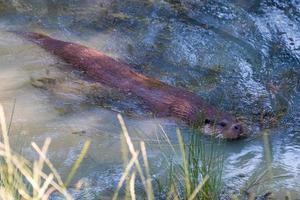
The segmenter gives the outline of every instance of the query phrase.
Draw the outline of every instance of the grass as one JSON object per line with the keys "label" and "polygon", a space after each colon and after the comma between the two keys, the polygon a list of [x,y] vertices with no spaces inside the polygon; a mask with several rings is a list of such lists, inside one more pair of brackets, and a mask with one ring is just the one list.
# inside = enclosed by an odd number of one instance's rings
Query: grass
{"label": "grass", "polygon": [[[126,166],[122,177],[114,194],[114,199],[137,199],[137,197],[142,197],[149,200],[156,199],[179,200],[215,200],[220,199],[224,190],[222,182],[222,178],[224,166],[224,157],[222,152],[223,144],[220,139],[212,137],[204,136],[197,130],[190,137],[189,143],[185,144],[182,136],[179,130],[177,130],[177,136],[180,152],[180,159],[179,163],[174,161],[175,159],[171,158],[167,155],[164,156],[168,164],[167,177],[165,181],[154,179],[150,174],[150,169],[149,162],[147,158],[145,143],[142,141],[138,147],[134,147],[123,119],[119,114],[118,118],[122,128],[124,142],[123,146],[127,145],[128,153],[130,160]],[[259,168],[249,179],[244,186],[242,184],[236,188],[240,190],[240,194],[226,194],[226,199],[236,200],[241,199],[248,199],[250,200],[260,198],[267,199],[272,197],[272,193],[268,192],[263,193],[254,191],[258,188],[262,186],[266,183],[275,179],[286,178],[288,175],[281,174],[275,176],[272,171],[272,159],[269,139],[267,133],[264,133],[263,138],[264,143],[266,167]],[[164,140],[169,146],[175,155],[178,148],[171,144],[170,140],[164,132]],[[137,194],[136,185],[138,179],[142,184],[144,194]],[[120,192],[122,187],[126,188],[124,193],[121,198]],[[287,193],[285,199],[292,199],[290,193]],[[126,156],[125,161],[129,159]],[[256,194],[262,194],[259,196]]]}
{"label": "grass", "polygon": [[50,198],[52,194],[58,195],[65,199],[73,199],[67,188],[80,164],[89,147],[90,143],[89,141],[86,142],[77,160],[74,164],[65,182],[63,182],[59,174],[51,162],[46,155],[52,139],[47,138],[41,148],[36,143],[32,142],[31,146],[39,156],[37,160],[30,161],[12,150],[9,140],[7,126],[3,108],[0,103],[0,120],[2,140],[0,142],[0,199],[7,200],[15,200],[19,199],[34,200],[45,200]]}
{"label": "grass", "polygon": [[[185,144],[179,130],[177,130],[177,136],[179,144],[181,157],[182,159],[179,165],[172,161],[172,159],[168,160],[169,166],[169,172],[166,181],[162,182],[158,180],[155,188],[158,188],[158,191],[154,191],[153,182],[150,172],[149,162],[147,156],[146,147],[144,142],[140,142],[139,148],[135,148],[132,142],[122,117],[118,114],[118,118],[121,125],[123,134],[128,150],[130,159],[122,158],[128,162],[124,169],[124,172],[119,182],[113,197],[113,200],[119,199],[121,188],[125,187],[125,194],[121,195],[126,199],[136,199],[135,181],[139,178],[145,193],[145,198],[149,200],[160,198],[163,199],[184,199],[191,200],[195,199],[199,200],[218,199],[221,193],[222,187],[221,181],[223,165],[223,158],[217,150],[216,146],[217,144],[215,139],[211,139],[208,145],[203,142],[203,137],[199,134],[193,134],[188,145]],[[170,144],[170,140],[166,137],[166,141]],[[175,149],[173,145],[171,149]]]}
{"label": "grass", "polygon": [[203,135],[198,133],[194,133],[191,137],[190,142],[188,149],[188,170],[190,173],[190,177],[192,188],[195,188],[198,183],[199,185],[199,179],[205,177],[209,177],[203,186],[203,188],[200,192],[199,198],[204,200],[209,199],[217,199],[220,197],[222,190],[222,177],[224,158],[220,151],[218,147],[220,140],[213,137],[211,137],[205,142],[203,141],[204,139]]}
{"label": "grass", "polygon": [[[272,197],[272,193],[267,191],[263,188],[264,184],[270,182],[274,182],[274,180],[277,180],[287,178],[292,176],[288,174],[275,174],[273,173],[272,152],[270,142],[270,138],[269,140],[270,134],[268,130],[262,132],[262,137],[264,145],[263,144],[264,150],[264,158],[265,162],[263,167],[257,169],[251,176],[246,183],[241,189],[241,193],[249,199],[254,200],[256,196],[257,195],[255,194],[264,193],[263,195],[266,199],[270,197],[271,198]],[[285,198],[285,199],[289,200],[293,198],[289,197],[291,196],[288,191]]]}
{"label": "grass", "polygon": [[[124,164],[124,171],[120,179],[112,198],[113,200],[122,199],[145,199],[152,200],[156,199],[201,200],[219,199],[223,189],[222,182],[222,178],[224,162],[224,158],[220,149],[220,140],[212,137],[205,137],[197,131],[190,137],[189,143],[185,143],[179,130],[177,130],[178,147],[172,145],[168,136],[164,133],[164,139],[169,145],[175,155],[179,148],[179,153],[180,161],[175,162],[173,158],[165,155],[168,166],[166,180],[155,180],[151,174],[150,163],[148,159],[146,146],[143,141],[134,146],[122,117],[118,114],[118,119],[122,129],[121,139]],[[58,172],[46,155],[51,141],[48,137],[40,148],[35,142],[30,143],[33,149],[38,155],[38,159],[32,161],[28,160],[14,151],[11,147],[8,135],[11,123],[7,126],[2,105],[0,103],[0,121],[1,129],[0,152],[0,199],[7,200],[23,199],[34,200],[45,200],[50,198],[54,195],[59,196],[64,199],[72,199],[72,195],[69,193],[68,189],[73,177],[89,148],[90,142],[88,141],[84,144],[83,148],[76,161],[71,168],[69,174],[64,182]],[[230,199],[255,199],[254,188],[261,185],[270,180],[283,178],[287,175],[275,175],[272,171],[272,159],[268,132],[263,135],[265,151],[266,168],[262,169],[252,176],[241,190],[247,197],[231,196]],[[286,199],[292,199],[290,193],[286,193]],[[142,190],[136,188],[141,184]],[[266,192],[265,196],[270,194]]]}

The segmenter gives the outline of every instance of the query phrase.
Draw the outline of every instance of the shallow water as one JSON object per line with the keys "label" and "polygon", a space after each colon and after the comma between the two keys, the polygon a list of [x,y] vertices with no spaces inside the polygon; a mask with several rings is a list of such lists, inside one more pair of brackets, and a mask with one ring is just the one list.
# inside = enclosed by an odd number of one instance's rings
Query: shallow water
{"label": "shallow water", "polygon": [[[77,180],[82,179],[87,183],[85,189],[73,192],[77,198],[95,198],[110,192],[116,185],[122,171],[120,135],[120,127],[116,117],[117,112],[123,112],[128,127],[135,141],[145,140],[149,148],[148,152],[154,174],[159,175],[164,165],[157,139],[157,135],[161,134],[160,123],[175,145],[176,143],[175,128],[180,126],[187,137],[189,132],[185,126],[169,119],[151,119],[147,113],[147,108],[141,108],[140,102],[120,97],[113,92],[108,95],[94,98],[84,91],[90,91],[92,82],[47,52],[7,31],[12,30],[26,30],[43,32],[60,39],[80,43],[100,50],[113,57],[130,64],[138,71],[173,85],[186,88],[202,96],[213,105],[247,119],[255,134],[248,140],[226,143],[224,153],[226,157],[224,179],[228,190],[236,190],[254,178],[271,162],[274,176],[283,175],[287,176],[269,181],[255,190],[259,195],[273,190],[279,199],[289,190],[294,198],[299,198],[300,184],[300,109],[299,91],[300,83],[300,5],[298,1],[245,1],[241,0],[223,1],[195,1],[191,0],[173,1],[109,1],[105,0],[55,1],[12,0],[0,2],[0,99],[5,107],[8,120],[14,110],[11,134],[13,146],[28,155],[35,156],[28,147],[33,140],[40,144],[48,137],[52,137],[52,144],[49,155],[62,174],[67,173],[85,141],[91,138],[92,146],[78,173]],[[56,87],[47,90],[33,86],[32,81],[44,77],[60,79],[64,87]],[[271,120],[266,120],[264,129],[260,128],[259,118],[263,110],[277,122],[273,126]],[[260,134],[262,130],[269,132],[267,139]]]}

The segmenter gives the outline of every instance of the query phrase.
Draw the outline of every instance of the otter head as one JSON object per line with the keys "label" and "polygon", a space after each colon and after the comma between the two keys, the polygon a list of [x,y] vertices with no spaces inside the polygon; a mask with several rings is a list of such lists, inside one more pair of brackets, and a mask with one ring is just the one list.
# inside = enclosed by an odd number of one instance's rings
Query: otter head
{"label": "otter head", "polygon": [[247,130],[244,124],[240,122],[239,122],[233,117],[227,114],[221,114],[220,117],[216,118],[207,117],[204,121],[204,125],[203,130],[204,134],[211,135],[216,135],[217,137],[221,137],[227,139],[238,139],[247,136]]}

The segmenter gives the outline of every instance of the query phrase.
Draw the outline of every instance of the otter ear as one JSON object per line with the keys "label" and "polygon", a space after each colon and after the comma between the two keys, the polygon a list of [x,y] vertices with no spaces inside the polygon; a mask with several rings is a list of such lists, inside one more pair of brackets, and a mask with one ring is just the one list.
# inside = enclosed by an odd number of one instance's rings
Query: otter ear
{"label": "otter ear", "polygon": [[227,126],[227,122],[222,121],[217,124],[222,127],[223,127]]}

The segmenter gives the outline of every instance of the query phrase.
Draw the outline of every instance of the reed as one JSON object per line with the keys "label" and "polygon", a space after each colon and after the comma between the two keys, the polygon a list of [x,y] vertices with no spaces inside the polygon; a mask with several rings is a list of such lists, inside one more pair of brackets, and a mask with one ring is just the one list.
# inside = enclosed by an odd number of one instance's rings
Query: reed
{"label": "reed", "polygon": [[178,192],[177,196],[181,199],[191,199],[189,198],[200,200],[215,199],[219,199],[222,189],[222,175],[224,159],[222,155],[219,150],[219,139],[211,138],[207,139],[202,136],[198,131],[191,135],[189,144],[184,144],[182,137],[179,130],[177,130],[177,135],[179,143],[182,160],[180,166],[176,168],[174,163],[171,163],[170,168],[170,173],[167,182],[171,182],[167,185],[172,185],[176,187]]}
{"label": "reed", "polygon": [[[145,143],[142,141],[137,149],[133,144],[123,119],[119,114],[118,118],[122,128],[122,133],[130,153],[130,160],[126,166],[113,197],[114,200],[118,199],[120,196],[121,187],[125,187],[124,199],[136,199],[135,182],[138,178],[141,182],[145,193],[145,198],[150,200],[154,199],[182,199],[191,200],[195,199],[199,200],[218,199],[220,195],[222,186],[221,181],[223,165],[223,157],[217,152],[216,141],[212,139],[209,144],[209,151],[205,150],[208,146],[203,142],[203,137],[199,134],[193,134],[189,144],[185,144],[179,130],[177,130],[177,136],[180,150],[181,162],[179,166],[172,161],[168,159],[169,165],[167,180],[163,183],[161,181],[157,180],[154,188],[153,186],[154,181],[150,173],[150,164],[147,156]],[[167,138],[166,141],[170,144],[175,153],[175,146],[171,145],[169,138]],[[160,195],[163,191],[165,195]],[[165,134],[164,137],[168,137]]]}
{"label": "reed", "polygon": [[8,133],[3,107],[0,103],[0,116],[1,134],[2,138],[0,142],[0,199],[7,200],[15,200],[19,199],[34,200],[45,200],[50,198],[52,194],[58,195],[67,200],[72,199],[72,195],[68,192],[67,187],[79,166],[90,145],[89,141],[86,142],[80,154],[78,159],[74,164],[69,174],[65,183],[62,180],[62,179],[52,163],[46,156],[51,141],[50,137],[46,139],[42,147],[40,147],[34,142],[30,143],[32,147],[38,155],[38,159],[32,161],[28,160],[21,155],[17,153],[11,148]]}
{"label": "reed", "polygon": [[[151,174],[151,163],[148,159],[146,145],[142,140],[138,145],[134,145],[131,138],[124,121],[120,114],[118,117],[122,130],[124,171],[120,179],[112,199],[114,200],[121,199],[121,192],[125,187],[125,195],[122,195],[123,199],[138,199],[142,196],[145,199],[152,200],[156,199],[179,200],[202,200],[219,199],[222,191],[222,178],[224,163],[224,158],[221,149],[223,148],[222,143],[218,138],[204,136],[197,130],[191,135],[188,143],[184,141],[178,128],[177,132],[178,146],[171,143],[167,135],[163,132],[163,139],[170,147],[174,155],[179,151],[180,162],[175,162],[173,158],[168,155],[164,155],[168,165],[166,181],[155,180]],[[55,167],[46,155],[51,141],[50,137],[46,139],[43,145],[40,147],[32,141],[31,145],[34,151],[38,154],[38,158],[32,161],[17,153],[12,149],[9,140],[7,123],[4,114],[3,106],[0,103],[0,121],[1,129],[0,152],[0,199],[11,200],[25,199],[32,200],[44,200],[49,199],[53,195],[59,196],[64,199],[73,199],[67,188],[70,184],[75,173],[80,165],[90,146],[90,140],[85,143],[82,150],[77,159],[71,168],[70,172],[65,181],[63,181]],[[284,178],[288,175],[279,175],[277,176],[272,173],[272,163],[270,145],[267,137],[264,137],[265,154],[267,162],[267,167],[262,172],[252,176],[252,177],[242,189],[242,193],[248,194],[246,198],[251,199],[255,198],[255,194],[250,190],[272,179]],[[137,186],[139,180],[143,189],[142,193]],[[231,199],[235,199],[242,198],[242,196],[232,196]],[[291,199],[291,194],[287,193],[287,199]]]}

